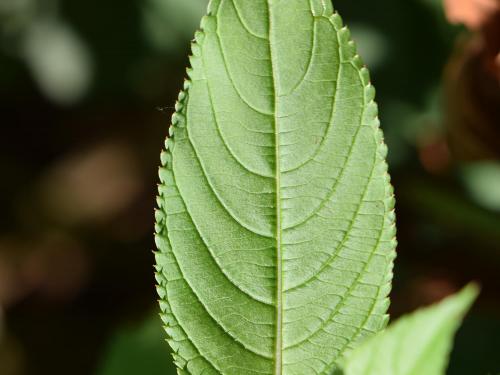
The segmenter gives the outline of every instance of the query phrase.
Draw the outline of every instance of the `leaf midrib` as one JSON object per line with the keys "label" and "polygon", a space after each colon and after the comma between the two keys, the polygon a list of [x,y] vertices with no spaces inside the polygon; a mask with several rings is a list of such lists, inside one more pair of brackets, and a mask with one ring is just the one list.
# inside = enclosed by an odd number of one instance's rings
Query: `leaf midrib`
{"label": "leaf midrib", "polygon": [[281,163],[280,140],[280,130],[278,118],[279,100],[278,90],[279,86],[279,82],[278,71],[275,65],[275,55],[273,51],[273,39],[274,35],[273,31],[272,10],[272,0],[267,0],[268,10],[268,32],[269,48],[273,86],[274,104],[273,108],[275,141],[275,160],[276,208],[276,302],[275,357],[274,375],[282,375],[282,353],[283,345],[282,332],[283,310],[283,289],[282,266],[282,248],[281,250],[282,228],[281,191]]}

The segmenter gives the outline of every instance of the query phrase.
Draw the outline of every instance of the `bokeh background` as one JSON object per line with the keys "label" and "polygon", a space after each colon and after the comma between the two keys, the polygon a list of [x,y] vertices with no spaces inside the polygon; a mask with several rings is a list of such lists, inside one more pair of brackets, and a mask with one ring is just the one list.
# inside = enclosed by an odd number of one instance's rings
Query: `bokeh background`
{"label": "bokeh background", "polygon": [[[158,314],[153,274],[153,219],[159,158],[175,99],[184,79],[190,40],[206,8],[207,0],[0,0],[0,375],[82,374],[113,375],[174,375]],[[473,279],[482,284],[482,294],[458,335],[448,374],[500,374],[500,2],[493,0],[336,0],[334,4],[350,27],[377,89],[382,122],[390,152],[389,160],[397,197],[399,245],[391,310],[393,318],[443,298]]]}

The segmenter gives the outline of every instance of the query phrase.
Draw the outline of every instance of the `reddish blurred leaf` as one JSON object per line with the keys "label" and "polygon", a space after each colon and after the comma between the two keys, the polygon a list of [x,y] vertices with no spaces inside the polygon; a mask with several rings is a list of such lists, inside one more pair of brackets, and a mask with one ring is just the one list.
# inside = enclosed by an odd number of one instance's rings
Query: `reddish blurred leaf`
{"label": "reddish blurred leaf", "polygon": [[449,131],[450,147],[456,157],[463,160],[468,160],[500,158],[500,0],[445,0],[447,16],[451,22],[462,22],[471,29],[476,31],[474,35],[468,38],[457,45],[456,51],[446,69],[447,123]]}
{"label": "reddish blurred leaf", "polygon": [[493,14],[500,8],[500,3],[496,0],[444,0],[446,14],[448,19],[452,23],[462,23],[471,29],[475,30],[481,28],[490,17]]}
{"label": "reddish blurred leaf", "polygon": [[94,223],[114,219],[119,212],[127,209],[138,199],[143,188],[137,160],[128,145],[110,142],[97,145],[85,151],[76,152],[63,159],[47,172],[42,182],[40,201],[44,203],[45,207],[53,219],[63,223],[76,224]]}
{"label": "reddish blurred leaf", "polygon": [[469,40],[452,59],[448,65],[446,73],[447,126],[449,134],[450,148],[454,156],[461,160],[496,159],[500,158],[500,84],[491,73],[484,68],[484,50],[477,39],[473,40]]}

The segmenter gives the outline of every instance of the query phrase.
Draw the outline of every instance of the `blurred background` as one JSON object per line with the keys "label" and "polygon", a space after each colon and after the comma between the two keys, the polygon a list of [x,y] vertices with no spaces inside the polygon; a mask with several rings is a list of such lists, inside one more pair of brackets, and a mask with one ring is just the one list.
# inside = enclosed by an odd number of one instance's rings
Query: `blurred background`
{"label": "blurred background", "polygon": [[[177,92],[182,87],[190,40],[207,5],[207,0],[0,0],[0,375],[82,374],[113,375],[174,375],[158,314],[153,274],[153,218],[159,157]],[[382,122],[390,152],[389,160],[397,197],[399,244],[391,311],[393,318],[443,298],[473,279],[482,283],[482,295],[460,331],[452,357],[449,374],[500,374],[500,61],[500,2],[493,0],[335,0],[335,5],[350,28],[377,88]]]}

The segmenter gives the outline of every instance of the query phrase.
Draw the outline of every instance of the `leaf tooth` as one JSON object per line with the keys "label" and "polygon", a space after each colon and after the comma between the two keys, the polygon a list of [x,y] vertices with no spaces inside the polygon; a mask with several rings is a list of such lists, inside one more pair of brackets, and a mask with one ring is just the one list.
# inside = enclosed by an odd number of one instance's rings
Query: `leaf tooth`
{"label": "leaf tooth", "polygon": [[[180,342],[175,342],[172,340],[167,338],[166,340],[169,344],[172,350],[171,351],[171,356],[174,358],[174,364],[178,365],[175,361],[177,360],[180,362],[178,366],[179,366],[179,370],[181,369],[185,369],[185,368],[187,364],[187,360],[183,357],[179,355],[180,347]],[[166,326],[163,326],[164,329],[166,329]]]}
{"label": "leaf tooth", "polygon": [[367,86],[371,84],[371,80],[369,71],[366,66],[364,66],[360,68],[359,73],[361,78],[364,85]]}
{"label": "leaf tooth", "polygon": [[172,353],[172,356],[174,360],[174,362],[179,368],[179,369],[183,370],[187,364],[187,361],[179,355],[175,353]]}
{"label": "leaf tooth", "polygon": [[398,241],[396,237],[396,224],[397,223],[393,222],[390,227],[391,233],[390,233],[392,237],[391,242],[392,246],[393,244],[395,249],[398,244]]}
{"label": "leaf tooth", "polygon": [[378,135],[376,129],[380,128],[379,127],[378,112],[378,107],[375,101],[373,100],[366,100],[365,103],[364,119],[364,123],[369,126],[371,126],[374,131],[374,135],[375,139],[378,143],[378,144],[380,148],[381,143]]}
{"label": "leaf tooth", "polygon": [[343,26],[343,21],[341,16],[336,12],[334,12],[330,18],[330,19],[332,22],[332,23],[336,29],[336,30],[340,30]]}
{"label": "leaf tooth", "polygon": [[166,242],[168,241],[163,235],[157,234],[156,233],[154,240],[155,240],[155,244],[159,247],[157,248],[165,249],[169,249],[170,247],[170,245]]}
{"label": "leaf tooth", "polygon": [[[393,213],[393,217],[389,217],[387,220],[387,239],[391,241],[395,238],[395,226],[394,221],[390,221],[395,218],[395,214]],[[390,199],[390,202],[387,207],[394,207],[394,199]],[[395,212],[395,210],[396,209],[392,208],[389,212]]]}
{"label": "leaf tooth", "polygon": [[[389,255],[390,264],[386,270],[386,274],[383,283],[380,288],[379,295],[380,300],[383,305],[381,305],[385,308],[384,313],[387,312],[391,302],[389,296],[392,288],[393,270],[393,266],[392,262],[395,258]],[[383,314],[387,316],[387,319],[389,319],[389,314]],[[387,323],[382,323],[385,325]]]}
{"label": "leaf tooth", "polygon": [[395,209],[395,200],[393,196],[390,196],[384,200],[385,205],[388,210],[392,210]]}
{"label": "leaf tooth", "polygon": [[157,274],[163,271],[163,268],[161,266],[157,265],[154,266],[155,275],[155,279],[157,282],[157,283],[161,284],[161,280],[158,280],[157,278]]}
{"label": "leaf tooth", "polygon": [[[352,61],[356,68],[361,69],[365,67],[365,65],[362,59],[359,54],[356,53],[353,58]],[[352,42],[354,45],[355,47],[355,44],[352,40],[350,43]]]}
{"label": "leaf tooth", "polygon": [[182,101],[177,101],[175,104],[175,108],[176,112],[181,112],[184,107],[184,105]]}
{"label": "leaf tooth", "polygon": [[[155,235],[158,234],[163,234],[164,226],[165,226],[167,221],[166,217],[162,218],[160,219],[162,220],[157,220],[155,224]],[[162,210],[156,210],[155,215],[156,216],[157,216],[156,212],[162,212]]]}
{"label": "leaf tooth", "polygon": [[172,138],[167,138],[165,142],[165,149],[168,150],[172,151],[174,146],[174,142]]}
{"label": "leaf tooth", "polygon": [[[175,364],[178,368],[178,372],[180,370],[186,369],[187,363],[188,362],[186,358],[185,358],[179,353],[182,349],[182,341],[177,341],[170,338],[167,338],[166,340],[172,350],[171,354],[174,359],[174,366]],[[164,330],[167,331],[167,326],[163,326]],[[176,360],[177,357],[177,362]]]}
{"label": "leaf tooth", "polygon": [[166,290],[165,288],[161,286],[157,286],[156,290],[157,292],[157,293],[161,299],[164,299],[166,296]]}
{"label": "leaf tooth", "polygon": [[196,42],[194,42],[191,44],[192,58],[199,58],[201,55],[202,51],[200,45]]}
{"label": "leaf tooth", "polygon": [[164,168],[163,167],[162,178],[165,178],[166,183],[160,185],[159,189],[163,196],[165,192],[166,194],[168,190],[170,184],[167,182],[172,181],[172,177],[170,172],[168,169]]}
{"label": "leaf tooth", "polygon": [[[375,133],[376,140],[380,148],[380,145],[384,143],[384,135],[382,130],[377,126],[377,129],[376,134]],[[377,124],[378,126],[378,117],[376,118],[377,122]]]}
{"label": "leaf tooth", "polygon": [[170,321],[172,318],[170,314],[170,305],[164,300],[160,300],[159,303],[160,308],[162,312],[161,316],[163,321],[168,325],[171,325]]}
{"label": "leaf tooth", "polygon": [[176,126],[179,122],[180,121],[179,117],[180,115],[176,112],[174,112],[171,118],[171,122],[172,126]]}
{"label": "leaf tooth", "polygon": [[208,16],[204,16],[201,21],[201,29],[204,31],[212,32],[216,31],[217,23],[216,18],[212,15],[206,15]]}
{"label": "leaf tooth", "polygon": [[161,160],[161,162],[162,166],[169,167],[172,161],[172,159],[171,154],[165,151],[162,151],[160,156]]}
{"label": "leaf tooth", "polygon": [[158,196],[157,195],[156,200],[157,207],[161,209],[163,206],[163,201],[162,197]]}
{"label": "leaf tooth", "polygon": [[176,126],[180,126],[181,123],[184,123],[185,119],[183,115],[181,113],[175,112],[172,116],[171,123],[172,121],[172,125]]}
{"label": "leaf tooth", "polygon": [[157,265],[158,272],[156,276],[161,278],[159,279],[161,280],[157,281],[163,285],[164,278],[163,274],[160,273],[160,271],[163,271],[165,267],[164,266],[168,264],[168,260],[166,255],[159,251],[155,252],[155,258]]}
{"label": "leaf tooth", "polygon": [[385,329],[388,326],[390,318],[389,314],[384,314],[383,318],[382,319],[381,325],[381,329]]}
{"label": "leaf tooth", "polygon": [[194,35],[194,41],[199,44],[202,44],[205,38],[205,33],[203,31],[199,30],[197,30]]}
{"label": "leaf tooth", "polygon": [[220,0],[209,0],[208,6],[207,9],[207,13],[208,15],[212,15],[216,12],[218,7],[220,3]]}
{"label": "leaf tooth", "polygon": [[[389,188],[388,194],[389,192],[389,198],[391,198],[391,200],[394,196],[394,186],[393,188],[392,184],[388,184],[388,190]],[[389,182],[391,181],[391,177],[389,175],[387,181]]]}
{"label": "leaf tooth", "polygon": [[[384,159],[387,157],[388,153],[388,148],[386,144],[382,140],[379,145],[378,150],[379,156]],[[386,165],[385,169],[387,173],[387,171],[388,169]]]}
{"label": "leaf tooth", "polygon": [[[186,74],[187,74],[189,78],[194,79],[195,77],[194,73],[193,68],[189,67],[187,68],[186,69]],[[191,63],[192,66],[194,64],[192,63],[196,60],[192,58],[194,57],[192,56],[190,56],[189,59]]]}
{"label": "leaf tooth", "polygon": [[[161,271],[161,267],[157,267],[159,266],[155,267],[156,272],[154,274],[155,279],[158,284],[161,283],[161,274],[160,276]],[[158,299],[158,303],[160,302]]]}
{"label": "leaf tooth", "polygon": [[172,341],[177,342],[177,339],[174,337],[178,337],[177,331],[174,326],[169,325],[165,325],[164,328],[167,334],[170,338],[169,343]]}
{"label": "leaf tooth", "polygon": [[356,47],[355,43],[351,39],[351,34],[347,26],[343,26],[338,32],[340,44],[341,44],[342,56],[344,62],[349,62],[353,63],[353,60],[356,54]]}
{"label": "leaf tooth", "polygon": [[173,326],[177,325],[177,323],[173,317],[173,315],[169,313],[170,314],[163,314],[163,316],[162,320],[168,323],[164,323],[168,326]]}
{"label": "leaf tooth", "polygon": [[387,220],[392,223],[395,221],[395,211],[394,209],[390,211],[389,212],[387,216]]}
{"label": "leaf tooth", "polygon": [[366,86],[365,84],[365,96],[367,101],[372,101],[375,99],[376,91],[374,86],[370,83],[369,82]]}
{"label": "leaf tooth", "polygon": [[[389,307],[390,303],[390,300],[387,296],[380,301],[380,306],[383,311],[387,311]],[[386,315],[388,314],[383,314]]]}
{"label": "leaf tooth", "polygon": [[162,224],[158,223],[155,223],[155,224],[154,228],[156,233],[159,233],[162,229],[163,222]]}
{"label": "leaf tooth", "polygon": [[163,224],[166,218],[166,216],[162,210],[156,209],[154,210],[155,220],[157,223],[158,224]]}

